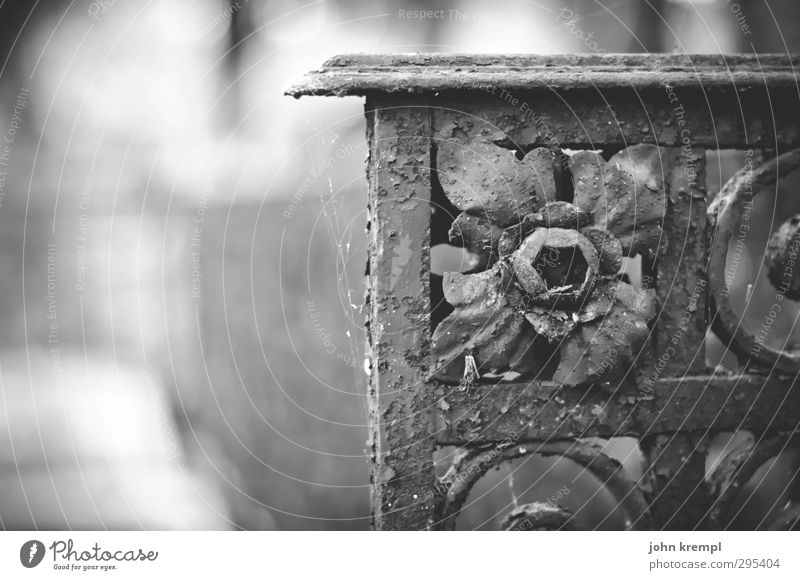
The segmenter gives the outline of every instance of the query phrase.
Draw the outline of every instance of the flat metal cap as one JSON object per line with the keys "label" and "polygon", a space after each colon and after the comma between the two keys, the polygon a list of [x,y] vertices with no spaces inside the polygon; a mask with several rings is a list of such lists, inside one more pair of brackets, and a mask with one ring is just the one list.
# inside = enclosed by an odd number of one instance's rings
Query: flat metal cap
{"label": "flat metal cap", "polygon": [[702,55],[646,54],[507,55],[419,54],[355,54],[335,56],[324,63],[321,69],[309,72],[284,92],[289,96],[318,95],[342,96],[375,93],[434,93],[442,91],[478,91],[493,87],[515,90],[605,89],[625,87],[637,89],[676,87],[749,89],[755,87],[797,86],[797,78],[793,63],[800,55],[772,54]]}

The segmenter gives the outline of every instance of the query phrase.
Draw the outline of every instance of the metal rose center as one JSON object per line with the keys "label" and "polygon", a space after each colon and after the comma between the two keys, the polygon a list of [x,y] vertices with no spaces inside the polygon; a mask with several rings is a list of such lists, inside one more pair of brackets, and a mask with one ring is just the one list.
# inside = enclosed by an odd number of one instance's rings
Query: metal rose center
{"label": "metal rose center", "polygon": [[595,248],[587,238],[575,230],[556,228],[539,228],[528,236],[513,255],[512,262],[515,274],[521,286],[536,303],[549,304],[562,300],[577,301],[583,300],[593,288],[599,265],[599,257]]}

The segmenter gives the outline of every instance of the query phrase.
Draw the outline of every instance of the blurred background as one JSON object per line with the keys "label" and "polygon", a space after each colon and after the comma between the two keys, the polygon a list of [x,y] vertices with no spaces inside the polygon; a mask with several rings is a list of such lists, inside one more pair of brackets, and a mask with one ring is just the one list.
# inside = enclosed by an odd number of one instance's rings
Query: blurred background
{"label": "blurred background", "polygon": [[[35,3],[0,1],[0,455],[0,529],[368,529],[369,517],[363,314],[365,247],[365,125],[361,98],[291,99],[282,95],[289,83],[335,54],[349,52],[685,52],[689,53],[788,52],[800,50],[800,2],[729,1],[439,1],[160,0],[48,0]],[[547,498],[562,487],[550,463],[535,458],[513,478],[503,470],[485,479],[460,526],[470,528],[496,523],[519,489]],[[620,524],[595,481],[578,480],[565,500],[592,526],[614,527]],[[708,171],[712,191],[742,165],[741,153],[715,155]],[[615,452],[634,473],[640,472],[635,444],[619,443]],[[445,10],[447,18],[419,19],[402,16],[412,10]],[[769,229],[777,203],[773,195],[758,208]],[[788,317],[775,329],[772,340],[782,341],[795,327]],[[800,208],[782,204],[777,224]],[[725,363],[725,353],[717,346],[708,364]],[[764,251],[755,244],[750,264],[760,264]],[[740,267],[739,295],[743,296],[748,270]]]}

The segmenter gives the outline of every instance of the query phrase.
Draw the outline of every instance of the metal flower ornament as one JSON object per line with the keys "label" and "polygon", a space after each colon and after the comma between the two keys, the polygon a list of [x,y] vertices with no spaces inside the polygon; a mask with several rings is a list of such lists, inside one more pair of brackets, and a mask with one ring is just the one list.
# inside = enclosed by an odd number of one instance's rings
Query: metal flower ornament
{"label": "metal flower ornament", "polygon": [[655,317],[657,305],[654,290],[637,288],[623,280],[620,274],[623,256],[642,255],[653,261],[659,244],[666,203],[660,148],[652,145],[636,145],[616,153],[607,161],[596,152],[582,151],[567,157],[561,151],[539,148],[522,155],[493,144],[476,144],[474,148],[452,147],[443,142],[437,153],[439,180],[448,199],[462,212],[451,226],[450,239],[478,256],[477,267],[468,273],[445,272],[443,283],[444,297],[455,310],[437,326],[433,338],[436,357],[435,380],[468,384],[479,377],[531,377],[571,385],[610,383],[621,378],[629,370],[649,334],[648,323]]}

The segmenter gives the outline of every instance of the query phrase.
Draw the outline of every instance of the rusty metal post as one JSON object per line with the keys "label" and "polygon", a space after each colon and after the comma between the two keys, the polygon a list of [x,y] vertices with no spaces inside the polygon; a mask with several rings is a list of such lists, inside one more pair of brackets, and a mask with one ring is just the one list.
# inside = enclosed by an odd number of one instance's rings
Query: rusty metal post
{"label": "rusty metal post", "polygon": [[384,98],[367,101],[369,150],[369,245],[368,274],[369,400],[373,526],[378,529],[421,529],[433,524],[434,501],[427,494],[434,484],[433,392],[427,378],[430,373],[430,240],[431,150],[430,112],[427,107],[406,99]]}

